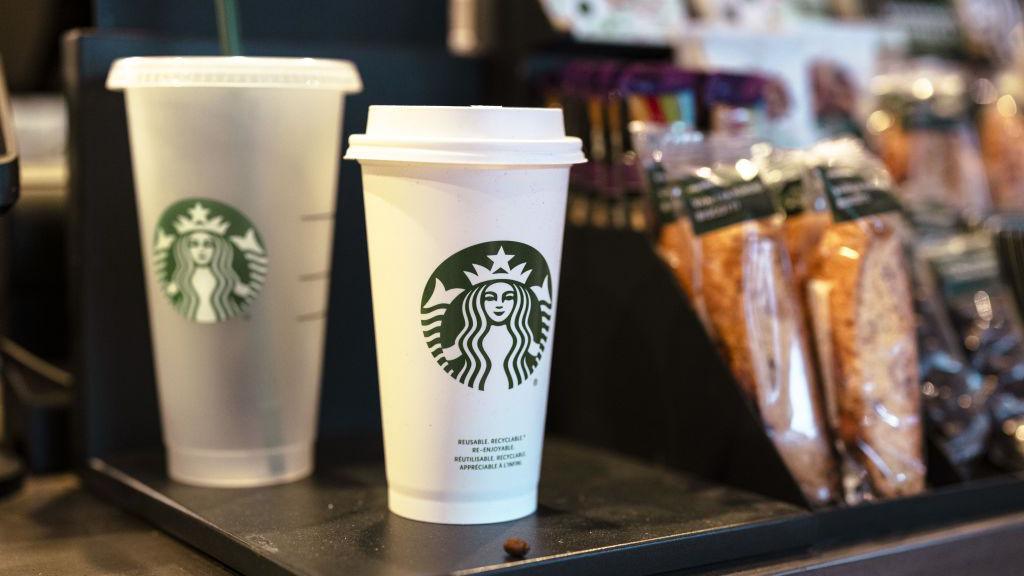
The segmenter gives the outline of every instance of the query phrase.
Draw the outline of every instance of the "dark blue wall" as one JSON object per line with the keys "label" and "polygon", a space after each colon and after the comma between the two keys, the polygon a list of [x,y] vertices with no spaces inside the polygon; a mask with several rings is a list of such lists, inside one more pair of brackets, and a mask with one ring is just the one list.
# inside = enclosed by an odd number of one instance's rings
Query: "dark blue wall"
{"label": "dark blue wall", "polygon": [[[445,43],[447,20],[447,0],[238,0],[243,39],[321,43],[325,42],[423,45],[441,48]],[[95,23],[100,28],[141,29],[173,36],[212,37],[216,35],[213,0],[95,0]]]}

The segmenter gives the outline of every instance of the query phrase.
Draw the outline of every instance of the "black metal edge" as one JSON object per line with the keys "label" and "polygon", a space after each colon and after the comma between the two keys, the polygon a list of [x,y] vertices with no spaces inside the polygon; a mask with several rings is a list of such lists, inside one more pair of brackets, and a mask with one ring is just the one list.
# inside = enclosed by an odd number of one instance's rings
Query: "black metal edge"
{"label": "black metal edge", "polygon": [[823,548],[853,543],[883,536],[909,533],[1024,510],[1024,474],[1017,473],[966,482],[961,484],[931,489],[919,495],[867,503],[856,506],[824,510],[815,514],[817,527],[816,546]]}
{"label": "black metal edge", "polygon": [[[83,35],[83,30],[73,29],[64,33],[60,41],[61,84],[67,111],[67,196],[66,259],[65,263],[68,281],[67,300],[71,345],[69,349],[69,370],[78,378],[82,374],[80,353],[73,340],[80,335],[81,318],[80,313],[82,309],[80,301],[81,246],[75,241],[82,224],[76,219],[75,202],[80,202],[75,195],[75,191],[81,188],[82,172],[80,153],[74,144],[78,131],[75,119],[82,114],[78,94],[79,79],[77,71],[80,59],[79,40]],[[82,390],[83,382],[77,378],[72,404],[70,427],[72,431],[71,450],[73,468],[82,472],[83,478],[87,469],[86,458],[89,433],[86,411],[88,406],[88,391]]]}
{"label": "black metal edge", "polygon": [[243,542],[169,498],[101,459],[92,457],[82,470],[81,475],[86,486],[94,493],[123,509],[135,514],[183,542],[203,552],[233,569],[247,575],[270,576],[294,576],[295,572],[280,563],[261,554]]}
{"label": "black metal edge", "polygon": [[808,549],[813,545],[814,519],[810,513],[799,513],[787,518],[757,522],[686,534],[621,544],[600,549],[535,560],[529,560],[455,572],[453,576],[467,576],[483,574],[546,576],[574,574],[621,576],[658,574],[698,568],[731,561],[748,561],[760,557],[800,553]]}
{"label": "black metal edge", "polygon": [[[927,530],[891,538],[881,538],[862,543],[825,550],[813,550],[806,554],[760,560],[755,563],[730,563],[715,567],[707,572],[707,576],[769,576],[784,575],[831,576],[838,574],[855,574],[866,573],[862,563],[887,558],[894,558],[911,553],[920,553],[940,548],[956,547],[965,551],[969,541],[981,539],[1001,539],[1012,538],[1017,534],[1006,534],[1012,532],[1019,533],[1024,523],[1024,513],[1010,513],[1000,516],[959,523],[933,530]],[[899,567],[913,566],[921,574],[934,572],[934,565],[925,566],[900,562]]]}

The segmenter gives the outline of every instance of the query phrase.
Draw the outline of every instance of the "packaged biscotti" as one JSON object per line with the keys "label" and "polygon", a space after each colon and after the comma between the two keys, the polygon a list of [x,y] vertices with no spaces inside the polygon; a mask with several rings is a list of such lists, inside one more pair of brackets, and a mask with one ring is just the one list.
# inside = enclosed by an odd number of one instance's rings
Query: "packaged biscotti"
{"label": "packaged biscotti", "polygon": [[1024,211],[1024,108],[1024,78],[1016,70],[1001,73],[994,82],[994,93],[987,96],[988,103],[983,107],[979,116],[979,125],[982,155],[996,208],[1001,211]]}
{"label": "packaged biscotti", "polygon": [[884,167],[855,140],[843,139],[820,144],[812,150],[817,167],[815,171],[830,206],[833,220],[823,235],[811,265],[806,290],[829,419],[839,441],[843,465],[844,498],[848,504],[880,497],[891,497],[916,493],[923,490],[925,479],[916,338],[909,270],[905,259],[898,205],[891,193],[891,183]]}
{"label": "packaged biscotti", "polygon": [[821,237],[833,220],[824,196],[815,185],[813,175],[809,169],[809,154],[802,150],[790,150],[775,148],[765,145],[758,145],[753,152],[760,169],[761,179],[772,193],[786,216],[783,227],[783,234],[793,271],[794,283],[801,291],[806,282],[810,263]]}
{"label": "packaged biscotti", "polygon": [[701,155],[687,154],[689,161],[672,164],[678,150],[662,141],[652,183],[659,210],[667,221],[674,212],[676,221],[662,228],[658,237],[659,252],[663,255],[694,302],[735,379],[760,415],[767,433],[807,499],[815,507],[833,503],[838,493],[838,474],[831,441],[827,433],[803,319],[783,238],[783,216],[760,177],[757,165],[750,157],[749,145],[720,140],[705,141],[705,163],[693,162]]}
{"label": "packaged biscotti", "polygon": [[992,212],[992,201],[981,156],[976,128],[972,118],[966,77],[961,71],[929,64],[915,67],[905,72],[878,76],[872,84],[879,101],[878,108],[869,118],[869,129],[879,138],[879,146],[896,177],[901,201],[909,212],[914,213],[948,208],[972,222],[978,222]]}

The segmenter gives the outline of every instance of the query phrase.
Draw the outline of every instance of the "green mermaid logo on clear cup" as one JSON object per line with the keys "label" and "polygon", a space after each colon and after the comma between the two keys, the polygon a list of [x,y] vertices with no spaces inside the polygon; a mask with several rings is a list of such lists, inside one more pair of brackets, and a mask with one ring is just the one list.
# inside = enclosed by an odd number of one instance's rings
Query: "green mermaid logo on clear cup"
{"label": "green mermaid logo on clear cup", "polygon": [[465,249],[445,260],[430,277],[421,300],[421,320],[428,349],[441,368],[458,382],[481,391],[492,389],[512,389],[528,380],[544,354],[552,323],[552,289],[549,269],[543,256],[532,247],[517,241],[485,242]]}
{"label": "green mermaid logo on clear cup", "polygon": [[241,315],[260,292],[266,279],[269,263],[262,239],[254,226],[241,212],[223,203],[208,199],[190,198],[175,203],[164,211],[158,223],[154,239],[154,270],[163,292],[177,311],[184,317],[201,324],[218,323]]}

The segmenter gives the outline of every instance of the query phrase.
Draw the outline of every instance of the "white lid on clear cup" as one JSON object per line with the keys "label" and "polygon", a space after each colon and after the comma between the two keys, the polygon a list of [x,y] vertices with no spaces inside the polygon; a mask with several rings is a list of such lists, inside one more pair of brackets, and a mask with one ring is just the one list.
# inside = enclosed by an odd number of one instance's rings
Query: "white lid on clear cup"
{"label": "white lid on clear cup", "polygon": [[338,91],[344,93],[357,93],[362,91],[362,81],[354,64],[350,61],[329,59],[237,56],[217,57],[130,57],[114,61],[106,81],[106,87],[111,90],[142,88],[166,88],[223,87],[312,89]]}
{"label": "white lid on clear cup", "polygon": [[513,108],[489,106],[456,107],[410,106],[377,106],[369,106],[366,134],[350,136],[346,158],[366,162],[393,162],[438,164],[556,166],[587,162],[581,151],[581,139],[565,135],[562,110],[555,108]]}

